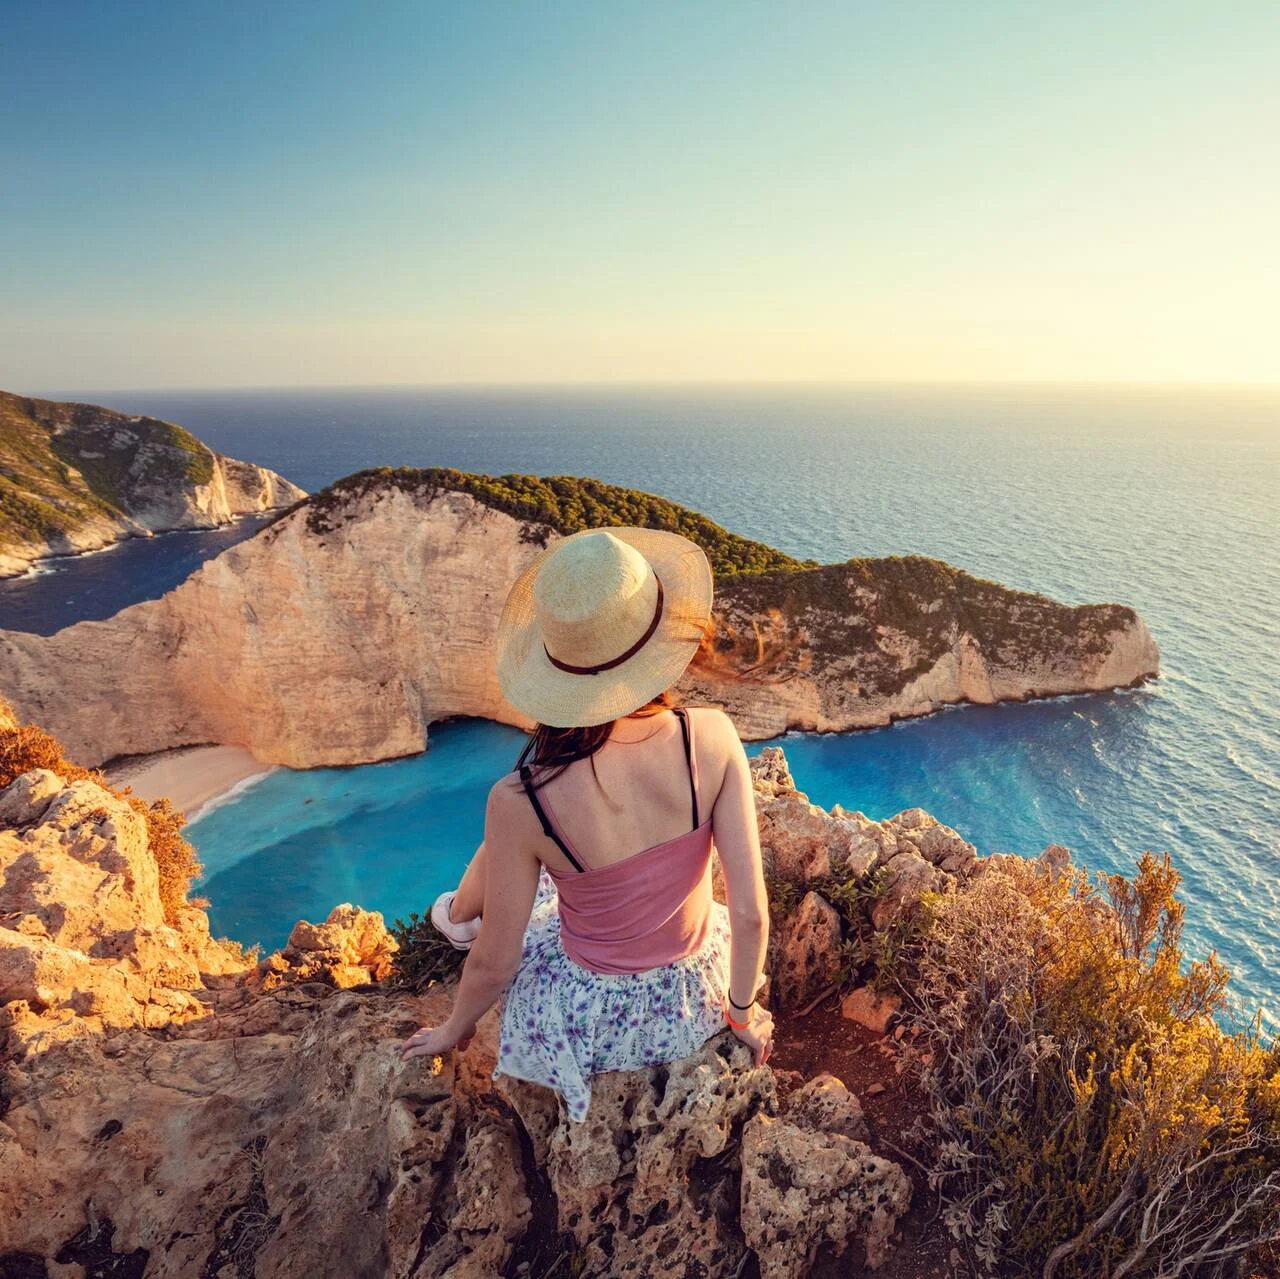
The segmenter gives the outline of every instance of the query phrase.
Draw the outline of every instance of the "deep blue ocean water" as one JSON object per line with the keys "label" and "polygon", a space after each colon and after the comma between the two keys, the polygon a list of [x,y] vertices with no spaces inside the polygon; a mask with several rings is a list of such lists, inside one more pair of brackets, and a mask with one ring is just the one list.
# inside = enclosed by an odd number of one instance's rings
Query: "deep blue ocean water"
{"label": "deep blue ocean water", "polygon": [[[1115,600],[1136,606],[1162,646],[1163,676],[1142,690],[989,708],[963,707],[882,730],[839,736],[791,735],[783,742],[799,784],[824,806],[837,801],[877,818],[920,804],[973,840],[981,850],[1032,853],[1056,841],[1092,868],[1128,871],[1142,849],[1169,850],[1185,877],[1190,952],[1216,947],[1233,968],[1243,1003],[1280,1013],[1280,682],[1280,392],[959,388],[796,388],[397,390],[81,393],[75,397],[176,420],[221,451],[270,466],[310,490],[366,465],[450,465],[475,471],[584,474],[662,494],[802,558],[923,552],[1008,584],[1070,601]],[[189,828],[205,863],[215,931],[278,946],[297,917],[319,918],[335,901],[352,900],[394,916],[425,908],[479,842],[485,789],[513,760],[521,737],[497,725],[462,723],[439,726],[424,757],[353,769],[274,773]],[[0,624],[45,629],[163,592],[191,571],[178,548],[223,534],[171,536],[56,565],[57,572],[0,587]]]}

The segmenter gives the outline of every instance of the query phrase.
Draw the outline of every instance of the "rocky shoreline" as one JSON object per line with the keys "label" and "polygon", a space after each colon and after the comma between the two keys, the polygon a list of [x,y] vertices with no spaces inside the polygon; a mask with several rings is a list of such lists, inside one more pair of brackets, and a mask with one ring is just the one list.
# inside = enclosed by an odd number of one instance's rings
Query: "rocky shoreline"
{"label": "rocky shoreline", "polygon": [[303,490],[268,469],[217,453],[175,424],[92,405],[49,401],[0,393],[0,579],[22,576],[42,560],[105,549],[122,540],[181,530],[216,528],[240,516],[284,508],[306,496]]}

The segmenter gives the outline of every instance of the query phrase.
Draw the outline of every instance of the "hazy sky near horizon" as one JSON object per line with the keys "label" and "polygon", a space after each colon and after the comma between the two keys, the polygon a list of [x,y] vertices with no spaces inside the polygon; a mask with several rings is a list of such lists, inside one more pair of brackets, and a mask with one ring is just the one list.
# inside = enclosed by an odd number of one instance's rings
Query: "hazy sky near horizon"
{"label": "hazy sky near horizon", "polygon": [[11,2],[5,7],[0,162],[0,387],[21,390],[449,382],[755,380],[1280,381],[1280,7],[1274,0],[936,3],[454,4],[275,0],[271,3]]}

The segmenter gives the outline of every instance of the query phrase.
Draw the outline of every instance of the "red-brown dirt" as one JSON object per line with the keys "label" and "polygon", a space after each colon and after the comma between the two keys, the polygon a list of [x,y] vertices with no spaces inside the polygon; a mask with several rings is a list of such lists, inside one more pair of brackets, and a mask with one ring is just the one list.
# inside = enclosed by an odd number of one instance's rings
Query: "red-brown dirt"
{"label": "red-brown dirt", "polygon": [[[911,1130],[927,1106],[908,1073],[899,1073],[892,1036],[881,1036],[841,1017],[838,1002],[832,1000],[805,1015],[777,1015],[774,1051],[770,1064],[778,1071],[794,1071],[807,1079],[824,1071],[839,1078],[860,1101],[871,1133],[870,1144],[877,1154],[897,1160],[912,1180],[915,1192],[909,1213],[901,1220],[890,1259],[875,1275],[882,1279],[966,1279],[973,1273],[940,1219],[936,1196],[930,1192],[919,1163],[925,1156]],[[812,1279],[845,1279],[867,1273],[854,1258],[818,1257]],[[743,1275],[754,1273],[750,1265]]]}

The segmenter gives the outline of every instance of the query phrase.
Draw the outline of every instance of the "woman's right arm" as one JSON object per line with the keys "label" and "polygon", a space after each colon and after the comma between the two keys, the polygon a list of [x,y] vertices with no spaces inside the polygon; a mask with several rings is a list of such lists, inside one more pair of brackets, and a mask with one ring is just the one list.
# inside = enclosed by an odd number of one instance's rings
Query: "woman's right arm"
{"label": "woman's right arm", "polygon": [[736,1005],[728,1010],[733,1022],[746,1022],[745,1028],[733,1027],[735,1035],[754,1049],[757,1064],[763,1064],[772,1035],[772,1016],[754,1000],[761,982],[768,941],[769,916],[754,797],[748,761],[737,732],[727,715],[703,716],[704,720],[714,719],[716,736],[726,761],[724,778],[712,811],[714,836],[724,875],[731,928],[731,947],[729,999]]}

